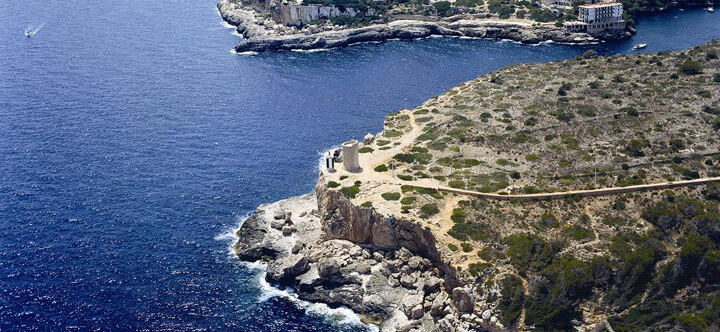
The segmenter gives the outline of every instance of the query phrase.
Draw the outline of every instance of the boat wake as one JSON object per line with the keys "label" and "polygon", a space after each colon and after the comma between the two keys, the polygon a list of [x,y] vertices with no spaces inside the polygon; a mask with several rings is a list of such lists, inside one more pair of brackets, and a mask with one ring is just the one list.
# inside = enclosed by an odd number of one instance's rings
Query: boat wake
{"label": "boat wake", "polygon": [[44,26],[44,24],[42,24],[36,28],[34,28],[31,26],[29,26],[25,29],[24,34],[27,37],[32,37],[36,35]]}

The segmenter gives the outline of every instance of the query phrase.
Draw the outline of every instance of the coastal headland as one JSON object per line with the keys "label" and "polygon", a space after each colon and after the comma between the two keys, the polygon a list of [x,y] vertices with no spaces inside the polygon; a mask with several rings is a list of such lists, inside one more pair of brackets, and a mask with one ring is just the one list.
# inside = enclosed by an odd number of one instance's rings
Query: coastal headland
{"label": "coastal headland", "polygon": [[364,137],[357,151],[359,165],[354,165],[352,151],[339,154],[333,169],[322,166],[314,193],[262,206],[240,226],[235,251],[242,260],[267,262],[267,281],[295,288],[302,299],[349,307],[383,331],[490,331],[523,330],[631,331],[636,329],[695,330],[718,327],[720,256],[720,158],[717,132],[720,127],[720,44],[713,42],[690,50],[628,56],[595,57],[591,54],[572,60],[509,67],[461,84],[413,109],[387,115],[383,132]]}

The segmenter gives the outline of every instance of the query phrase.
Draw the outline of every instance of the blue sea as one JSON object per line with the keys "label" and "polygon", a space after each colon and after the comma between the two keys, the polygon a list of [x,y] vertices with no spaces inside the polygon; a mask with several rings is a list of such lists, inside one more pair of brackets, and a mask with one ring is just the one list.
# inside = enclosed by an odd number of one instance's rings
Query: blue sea
{"label": "blue sea", "polygon": [[[0,331],[357,331],[365,329],[351,313],[299,302],[259,282],[259,270],[242,264],[230,254],[231,233],[257,205],[312,191],[317,177],[318,152],[349,138],[381,130],[385,114],[404,108],[411,108],[459,83],[508,65],[573,58],[591,47],[602,54],[631,53],[632,44],[648,43],[647,52],[687,48],[720,37],[720,16],[699,9],[675,11],[639,18],[637,36],[627,41],[579,47],[549,44],[530,46],[495,41],[433,38],[415,41],[397,41],[312,53],[287,52],[242,57],[229,51],[240,38],[219,19],[214,0],[122,0],[114,1],[6,0],[0,2]],[[41,27],[32,39],[22,35],[27,26]]]}

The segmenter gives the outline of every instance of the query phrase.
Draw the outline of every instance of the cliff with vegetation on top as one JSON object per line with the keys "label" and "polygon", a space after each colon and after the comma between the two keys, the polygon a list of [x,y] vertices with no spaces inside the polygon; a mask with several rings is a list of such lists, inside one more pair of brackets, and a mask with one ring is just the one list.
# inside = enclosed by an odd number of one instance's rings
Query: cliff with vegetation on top
{"label": "cliff with vegetation on top", "polygon": [[[720,58],[720,43],[714,42],[685,51],[595,58],[592,51],[576,59],[550,63],[512,66],[458,86],[412,110],[406,110],[387,116],[384,131],[360,150],[361,173],[321,171],[319,186],[301,217],[307,222],[280,217],[282,224],[265,217],[264,233],[253,232],[247,221],[239,233],[238,252],[269,259],[271,271],[287,271],[290,277],[271,277],[299,288],[307,299],[348,305],[385,329],[458,331],[487,329],[548,331],[612,329],[616,331],[710,331],[720,329],[720,185],[716,183],[678,187],[671,190],[640,190],[625,194],[532,201],[482,199],[436,190],[445,187],[509,195],[614,187],[720,176]],[[296,244],[278,256],[272,246],[295,237]],[[382,299],[371,296],[379,292],[392,295]],[[348,265],[329,259],[341,255]],[[311,237],[305,228],[316,230]]]}

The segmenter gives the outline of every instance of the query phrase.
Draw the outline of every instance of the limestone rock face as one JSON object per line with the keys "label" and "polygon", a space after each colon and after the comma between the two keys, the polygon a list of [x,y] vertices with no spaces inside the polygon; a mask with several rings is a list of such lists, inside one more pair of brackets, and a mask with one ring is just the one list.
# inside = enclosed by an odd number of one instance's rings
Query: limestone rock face
{"label": "limestone rock face", "polygon": [[272,31],[263,27],[264,22],[259,22],[252,11],[243,8],[238,4],[229,0],[220,0],[217,7],[223,20],[237,27],[235,30],[245,38],[260,38],[267,35]]}
{"label": "limestone rock face", "polygon": [[237,236],[244,241],[238,241],[234,246],[234,250],[241,259],[249,261],[256,261],[264,257],[275,258],[283,250],[271,242],[266,240],[268,233],[268,222],[258,215],[253,215],[244,222],[243,227],[237,231]]}
{"label": "limestone rock face", "polygon": [[453,295],[453,304],[459,312],[473,312],[474,302],[472,296],[468,291],[463,288],[458,287],[453,289],[452,293]]}
{"label": "limestone rock face", "polygon": [[[420,224],[413,222],[379,214],[372,209],[361,208],[337,191],[329,189],[321,179],[316,187],[316,196],[318,200],[318,210],[321,216],[321,223],[325,239],[342,239],[361,244],[368,244],[378,248],[397,249],[403,263],[410,263],[410,257],[415,254],[420,256],[410,265],[416,269],[432,262],[443,270],[446,276],[445,281],[452,286],[457,284],[454,270],[446,265],[441,259],[436,247],[436,241],[430,230],[424,229]],[[429,259],[429,261],[423,261],[423,257]],[[406,282],[412,281],[406,278]]]}

